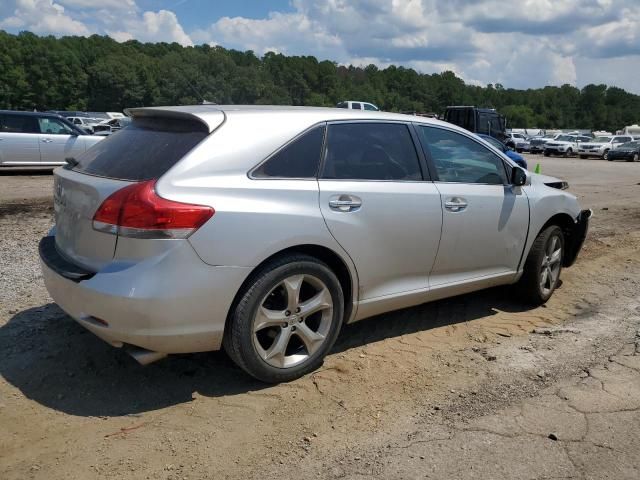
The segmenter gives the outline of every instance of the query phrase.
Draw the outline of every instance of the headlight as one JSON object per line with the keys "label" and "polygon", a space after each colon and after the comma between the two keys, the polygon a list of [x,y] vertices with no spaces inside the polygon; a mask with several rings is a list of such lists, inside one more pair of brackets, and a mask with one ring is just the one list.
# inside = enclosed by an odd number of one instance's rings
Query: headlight
{"label": "headlight", "polygon": [[548,186],[557,189],[565,190],[569,188],[569,186],[568,182],[564,181],[558,181],[556,182],[549,182],[544,184]]}

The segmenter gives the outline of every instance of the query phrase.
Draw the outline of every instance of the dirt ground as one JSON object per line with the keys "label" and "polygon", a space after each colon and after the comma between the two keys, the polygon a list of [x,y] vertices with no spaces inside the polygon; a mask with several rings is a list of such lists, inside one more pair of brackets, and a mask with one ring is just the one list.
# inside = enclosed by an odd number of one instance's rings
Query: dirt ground
{"label": "dirt ground", "polygon": [[5,480],[123,478],[137,479],[306,478],[388,479],[449,478],[593,478],[640,478],[640,264],[640,164],[528,156],[531,170],[539,162],[543,173],[566,179],[584,207],[595,210],[590,234],[576,265],[562,272],[563,283],[546,306],[528,310],[513,300],[509,288],[497,288],[384,315],[346,327],[321,370],[289,384],[266,386],[249,379],[221,353],[173,356],[145,368],[87,332],[52,303],[43,285],[37,262],[37,242],[52,224],[50,175],[0,176],[0,478]]}

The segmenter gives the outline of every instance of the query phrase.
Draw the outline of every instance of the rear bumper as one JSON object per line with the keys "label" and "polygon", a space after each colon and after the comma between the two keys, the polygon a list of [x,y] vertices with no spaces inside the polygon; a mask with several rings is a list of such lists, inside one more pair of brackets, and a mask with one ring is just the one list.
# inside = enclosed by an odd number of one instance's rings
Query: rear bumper
{"label": "rear bumper", "polygon": [[577,257],[582,247],[587,234],[590,220],[593,213],[592,210],[582,210],[578,216],[571,235],[568,240],[565,246],[566,254],[564,260],[564,266],[569,267],[574,264]]}
{"label": "rear bumper", "polygon": [[[131,345],[162,353],[187,353],[220,349],[227,314],[236,294],[251,269],[243,267],[210,266],[202,262],[188,243],[177,241],[175,247],[160,255],[135,263],[115,262],[85,278],[70,278],[69,262],[60,266],[56,259],[57,251],[45,248],[40,248],[41,266],[46,287],[55,302],[69,315],[94,334],[116,347]],[[52,241],[43,239],[45,245]]]}

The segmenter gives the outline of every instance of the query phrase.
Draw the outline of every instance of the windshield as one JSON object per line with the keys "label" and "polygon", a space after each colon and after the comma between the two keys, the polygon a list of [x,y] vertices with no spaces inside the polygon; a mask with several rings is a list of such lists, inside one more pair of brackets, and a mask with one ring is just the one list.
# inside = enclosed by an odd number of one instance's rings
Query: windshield
{"label": "windshield", "polygon": [[592,141],[595,143],[608,143],[611,139],[611,137],[603,136],[598,136]]}
{"label": "windshield", "polygon": [[557,141],[561,141],[570,142],[574,141],[574,137],[567,135],[561,135],[556,138]]}

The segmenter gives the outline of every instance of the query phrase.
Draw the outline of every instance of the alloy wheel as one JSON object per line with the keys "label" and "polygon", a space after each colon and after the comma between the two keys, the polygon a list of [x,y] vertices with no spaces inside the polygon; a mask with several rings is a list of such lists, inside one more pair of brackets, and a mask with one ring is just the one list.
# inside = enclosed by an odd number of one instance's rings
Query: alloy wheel
{"label": "alloy wheel", "polygon": [[552,235],[548,240],[545,249],[545,253],[542,261],[539,278],[540,289],[544,296],[548,296],[556,286],[558,280],[561,267],[562,255],[562,244],[560,238],[556,235]]}
{"label": "alloy wheel", "polygon": [[257,310],[253,322],[253,344],[259,356],[268,364],[277,368],[290,368],[305,362],[324,344],[329,333],[333,319],[333,299],[327,286],[318,277],[308,274],[300,274],[287,277],[279,283],[265,296]]}

